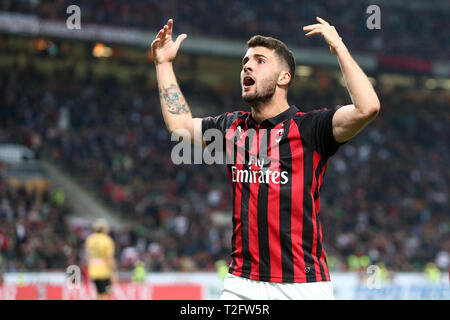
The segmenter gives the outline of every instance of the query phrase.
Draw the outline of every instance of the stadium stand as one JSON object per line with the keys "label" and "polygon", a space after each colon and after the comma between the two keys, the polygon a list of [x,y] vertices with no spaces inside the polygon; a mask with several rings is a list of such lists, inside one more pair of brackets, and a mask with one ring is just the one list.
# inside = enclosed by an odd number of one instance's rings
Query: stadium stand
{"label": "stadium stand", "polygon": [[291,45],[323,47],[320,37],[309,39],[300,35],[300,27],[313,23],[312,19],[316,16],[320,16],[333,23],[349,47],[358,51],[428,59],[447,59],[450,48],[449,32],[441,32],[450,28],[448,17],[450,6],[442,1],[408,1],[408,6],[402,1],[378,1],[382,16],[381,30],[369,30],[366,26],[367,15],[366,10],[374,1],[331,0],[321,1],[300,1],[284,0],[276,1],[262,0],[257,2],[249,0],[231,2],[224,0],[211,2],[171,0],[164,1],[152,0],[127,1],[123,0],[81,1],[64,0],[54,1],[43,0],[37,1],[17,1],[7,0],[0,3],[0,10],[19,13],[34,14],[41,18],[64,21],[67,17],[66,9],[69,5],[76,4],[82,8],[82,22],[136,28],[156,31],[170,18],[174,18],[179,29],[190,35],[207,35],[219,38],[246,40],[256,33],[279,38]]}

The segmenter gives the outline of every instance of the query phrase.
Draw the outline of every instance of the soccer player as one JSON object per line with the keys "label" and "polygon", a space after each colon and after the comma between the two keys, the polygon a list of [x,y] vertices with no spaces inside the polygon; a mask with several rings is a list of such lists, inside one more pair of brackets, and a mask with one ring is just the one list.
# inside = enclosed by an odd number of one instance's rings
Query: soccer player
{"label": "soccer player", "polygon": [[306,36],[321,35],[326,41],[332,53],[336,55],[353,104],[306,112],[302,112],[287,102],[287,90],[295,75],[295,60],[291,51],[279,40],[270,37],[254,36],[247,43],[247,50],[243,58],[240,78],[243,100],[250,105],[250,112],[240,111],[225,113],[215,117],[193,118],[190,109],[179,88],[173,69],[172,63],[182,42],[188,35],[182,34],[172,41],[173,23],[172,19],[160,30],[151,46],[152,54],[156,68],[162,111],[168,131],[205,146],[209,143],[203,136],[208,129],[217,129],[223,133],[223,143],[227,145],[227,156],[231,153],[228,145],[244,151],[231,154],[231,164],[227,164],[232,189],[233,213],[232,259],[220,299],[334,299],[332,287],[322,242],[322,230],[319,218],[320,199],[319,195],[329,158],[336,153],[339,147],[353,137],[378,115],[380,104],[378,98],[367,77],[352,57],[335,28],[317,16],[317,23],[303,27]]}
{"label": "soccer player", "polygon": [[88,237],[85,242],[85,246],[87,257],[88,273],[89,277],[94,283],[96,288],[98,300],[106,300],[110,299],[111,284],[116,281],[114,251],[114,243],[112,239],[108,234],[109,230],[109,225],[107,221],[103,219],[97,219],[93,225],[94,233],[89,236]]}

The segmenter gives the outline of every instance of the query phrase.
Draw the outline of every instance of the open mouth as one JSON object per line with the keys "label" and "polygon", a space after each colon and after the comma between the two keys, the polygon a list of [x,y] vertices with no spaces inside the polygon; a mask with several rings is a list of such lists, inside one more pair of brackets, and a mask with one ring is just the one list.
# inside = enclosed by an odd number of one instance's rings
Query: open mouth
{"label": "open mouth", "polygon": [[245,76],[243,80],[243,85],[244,89],[248,89],[252,87],[255,84],[255,80],[251,77],[249,76]]}

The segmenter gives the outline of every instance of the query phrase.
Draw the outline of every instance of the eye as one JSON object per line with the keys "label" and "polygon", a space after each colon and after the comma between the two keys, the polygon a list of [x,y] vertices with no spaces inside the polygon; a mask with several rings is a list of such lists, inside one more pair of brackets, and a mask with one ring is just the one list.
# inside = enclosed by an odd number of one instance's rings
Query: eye
{"label": "eye", "polygon": [[258,63],[261,64],[265,63],[266,62],[262,59],[258,59]]}

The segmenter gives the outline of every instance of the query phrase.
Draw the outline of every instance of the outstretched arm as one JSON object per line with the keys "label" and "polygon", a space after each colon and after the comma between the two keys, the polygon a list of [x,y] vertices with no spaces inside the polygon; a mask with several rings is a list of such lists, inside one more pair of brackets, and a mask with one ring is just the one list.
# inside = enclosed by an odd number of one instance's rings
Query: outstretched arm
{"label": "outstretched arm", "polygon": [[162,112],[165,123],[170,133],[174,133],[184,138],[187,138],[194,142],[202,143],[201,118],[193,118],[189,107],[178,85],[172,63],[175,58],[182,41],[188,36],[185,33],[178,36],[175,42],[172,40],[173,22],[171,18],[166,25],[159,32],[151,45],[152,54],[156,68],[157,78]]}
{"label": "outstretched arm", "polygon": [[377,116],[380,109],[380,103],[376,94],[369,80],[363,71],[352,57],[335,28],[322,19],[317,17],[318,24],[306,26],[303,29],[308,37],[315,34],[321,34],[325,39],[330,47],[330,51],[336,55],[353,104],[339,108],[335,113],[333,119],[333,134],[337,142],[344,142],[352,138]]}

